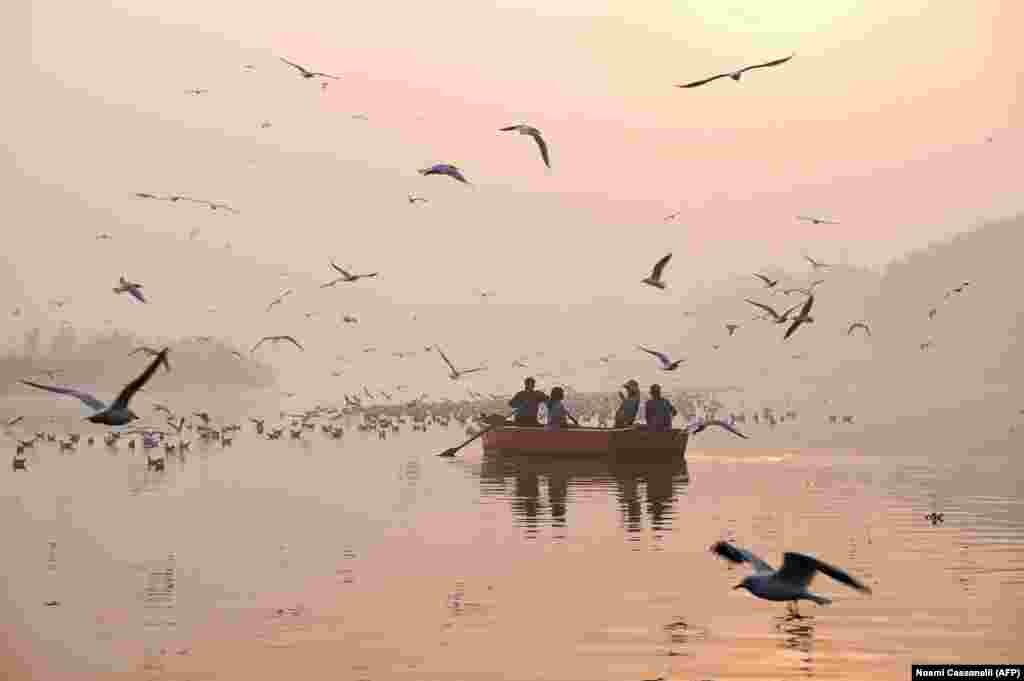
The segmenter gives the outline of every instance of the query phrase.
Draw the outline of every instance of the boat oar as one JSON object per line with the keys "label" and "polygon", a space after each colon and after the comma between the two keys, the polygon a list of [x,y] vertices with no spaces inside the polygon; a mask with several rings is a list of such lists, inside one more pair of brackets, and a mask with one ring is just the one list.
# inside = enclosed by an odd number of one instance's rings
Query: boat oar
{"label": "boat oar", "polygon": [[483,434],[503,425],[506,417],[503,417],[502,423],[494,423],[486,428],[483,429],[465,441],[455,447],[449,448],[440,453],[438,456],[443,457],[453,457],[457,452],[470,443],[482,436]]}

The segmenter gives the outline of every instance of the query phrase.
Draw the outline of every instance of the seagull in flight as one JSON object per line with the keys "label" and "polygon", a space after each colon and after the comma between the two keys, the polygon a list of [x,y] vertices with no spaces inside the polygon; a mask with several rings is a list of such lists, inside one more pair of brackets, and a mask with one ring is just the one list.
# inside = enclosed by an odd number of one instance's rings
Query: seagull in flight
{"label": "seagull in flight", "polygon": [[867,336],[871,337],[871,332],[869,327],[866,323],[862,322],[856,322],[849,325],[847,331],[847,335],[850,336],[855,329],[860,328],[864,330]]}
{"label": "seagull in flight", "polygon": [[517,124],[498,129],[503,132],[512,131],[518,131],[520,134],[532,136],[539,148],[542,159],[546,167],[551,168],[548,148],[539,130],[531,126],[524,124]]}
{"label": "seagull in flight", "polygon": [[662,278],[662,274],[665,267],[671,258],[673,253],[670,253],[658,260],[654,266],[650,275],[646,278],[642,280],[642,283],[664,290],[666,285]]}
{"label": "seagull in flight", "polygon": [[459,168],[450,164],[436,164],[427,168],[419,169],[418,173],[424,176],[433,175],[446,175],[456,180],[465,184],[471,184],[465,177]]}
{"label": "seagull in flight", "polygon": [[254,345],[250,351],[252,355],[264,342],[279,343],[277,342],[287,341],[296,346],[300,351],[304,351],[303,346],[295,339],[289,335],[279,335],[275,336],[266,336],[262,338]]}
{"label": "seagull in flight", "polygon": [[114,238],[108,233],[105,232],[97,234],[96,239],[97,240],[110,240]]}
{"label": "seagull in flight", "polygon": [[207,89],[189,89],[184,91],[186,94],[199,95],[207,94],[210,91]]}
{"label": "seagull in flight", "polygon": [[785,289],[781,292],[786,295],[791,295],[794,293],[800,293],[806,296],[812,295],[814,288],[818,285],[824,283],[824,279],[813,280],[806,288],[795,288]]}
{"label": "seagull in flight", "polygon": [[668,222],[680,216],[682,211],[676,211],[665,216],[663,219],[664,222]]}
{"label": "seagull in flight", "polygon": [[271,302],[266,309],[267,312],[274,306],[283,302],[286,297],[294,293],[294,290],[289,288],[281,292],[278,297],[271,301]]}
{"label": "seagull in flight", "polygon": [[316,77],[322,77],[340,80],[340,77],[335,75],[319,72],[311,71],[297,64],[283,58],[280,58],[281,61],[297,69],[303,78],[308,79]]}
{"label": "seagull in flight", "polygon": [[638,345],[637,348],[652,355],[658,359],[662,366],[662,369],[666,371],[673,371],[679,368],[680,365],[686,361],[686,359],[672,361],[668,356],[660,352],[648,349]]}
{"label": "seagull in flight", "polygon": [[362,278],[370,278],[377,277],[379,272],[363,274],[353,274],[335,264],[331,259],[330,264],[332,268],[343,276],[321,285],[321,288],[332,287],[338,283],[343,282],[355,282]]}
{"label": "seagull in flight", "polygon": [[44,385],[24,380],[20,381],[26,385],[56,393],[74,396],[96,412],[86,419],[92,423],[113,426],[121,426],[139,418],[128,406],[131,399],[150,379],[160,364],[166,365],[166,359],[169,348],[164,348],[154,358],[144,371],[135,379],[123,388],[112,403],[108,405],[90,394],[83,391],[71,388]]}
{"label": "seagull in flight", "polygon": [[741,326],[739,324],[731,323],[726,323],[725,327],[730,337],[734,335],[735,331]]}
{"label": "seagull in flight", "polygon": [[345,314],[342,318],[342,323],[349,323],[354,324],[359,322],[358,316],[350,314]]}
{"label": "seagull in flight", "polygon": [[779,280],[773,280],[766,276],[762,274],[758,273],[754,273],[753,277],[754,276],[760,279],[764,282],[766,288],[772,288],[776,286],[779,282]]}
{"label": "seagull in flight", "polygon": [[486,369],[483,366],[475,368],[462,370],[458,370],[446,356],[438,345],[436,348],[445,363],[447,364],[451,371],[448,377],[452,380],[458,380],[462,375],[480,371]]}
{"label": "seagull in flight", "polygon": [[416,204],[417,202],[426,203],[428,202],[428,199],[414,195],[415,194],[408,194],[408,204]]}
{"label": "seagull in flight", "polygon": [[[140,352],[152,357],[156,357],[160,355],[160,351],[154,348],[146,346],[142,346],[132,351],[128,356],[132,356]],[[165,356],[163,362],[165,369],[165,371],[170,372],[169,364]]]}
{"label": "seagull in flight", "polygon": [[799,600],[809,600],[821,605],[831,604],[830,599],[810,593],[807,589],[816,574],[820,572],[863,593],[871,594],[871,589],[842,570],[805,554],[790,552],[783,553],[783,565],[777,571],[756,555],[725,541],[718,541],[710,549],[713,553],[735,564],[749,563],[753,568],[755,574],[745,577],[734,589],[744,588],[757,597],[767,600],[789,602],[794,613]]}
{"label": "seagull in flight", "polygon": [[702,419],[696,419],[688,424],[685,429],[688,434],[693,435],[699,434],[711,426],[716,426],[724,429],[743,439],[748,439],[748,437],[735,428],[733,423],[717,419]]}
{"label": "seagull in flight", "polygon": [[828,268],[832,265],[823,262],[817,261],[810,257],[811,256],[803,255],[804,259],[810,263],[812,267],[815,271],[819,269]]}
{"label": "seagull in flight", "polygon": [[840,224],[838,221],[810,216],[797,216],[798,220],[809,222],[815,225],[830,224],[828,225]]}
{"label": "seagull in flight", "polygon": [[792,322],[785,334],[783,340],[788,340],[802,324],[815,322],[809,314],[814,302],[814,296],[812,295],[807,298],[796,317],[791,320]]}
{"label": "seagull in flight", "polygon": [[676,87],[683,88],[691,88],[700,86],[709,83],[718,79],[728,77],[738,82],[744,73],[751,70],[761,68],[777,66],[785,63],[791,60],[795,55],[794,53],[787,57],[749,66],[744,67],[732,72],[723,73],[707,78],[685,84],[676,85]]}
{"label": "seagull in flight", "polygon": [[140,284],[127,281],[123,275],[119,279],[119,286],[114,288],[113,291],[118,294],[127,292],[134,298],[143,303],[147,302],[144,297],[141,290],[143,286]]}
{"label": "seagull in flight", "polygon": [[775,324],[782,324],[789,321],[789,315],[799,307],[800,303],[788,309],[780,315],[771,306],[748,299],[743,299],[747,302],[763,310],[768,313]]}
{"label": "seagull in flight", "polygon": [[954,294],[958,294],[963,292],[971,283],[966,281],[947,292],[943,298],[948,298]]}

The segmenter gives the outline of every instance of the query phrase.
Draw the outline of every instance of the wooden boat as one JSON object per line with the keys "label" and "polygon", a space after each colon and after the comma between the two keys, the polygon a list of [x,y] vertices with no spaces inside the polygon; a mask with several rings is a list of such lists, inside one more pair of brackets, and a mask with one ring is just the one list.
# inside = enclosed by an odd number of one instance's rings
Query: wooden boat
{"label": "wooden boat", "polygon": [[575,427],[556,430],[547,430],[541,427],[500,426],[481,434],[484,451],[500,451],[568,456],[595,456],[610,455],[623,459],[658,457],[684,457],[689,434],[680,428],[667,431],[652,431],[641,428],[609,428]]}

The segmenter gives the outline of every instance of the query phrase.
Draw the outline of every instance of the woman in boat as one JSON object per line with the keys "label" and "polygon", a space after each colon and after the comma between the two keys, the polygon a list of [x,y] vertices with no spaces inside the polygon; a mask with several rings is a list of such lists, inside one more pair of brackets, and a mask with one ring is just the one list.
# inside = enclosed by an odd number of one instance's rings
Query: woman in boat
{"label": "woman in boat", "polygon": [[564,405],[564,389],[561,387],[556,387],[551,390],[550,397],[546,404],[547,410],[547,423],[545,427],[548,430],[556,430],[569,427],[568,420],[571,420],[577,427],[579,424],[575,417],[568,412]]}
{"label": "woman in boat", "polygon": [[649,389],[650,397],[645,404],[645,416],[648,429],[656,431],[668,431],[672,429],[672,420],[678,413],[677,409],[666,399],[662,397],[660,384],[652,384]]}
{"label": "woman in boat", "polygon": [[626,396],[619,392],[620,404],[615,414],[614,425],[617,428],[628,428],[633,426],[639,411],[641,397],[638,383],[635,379],[631,379],[623,385],[627,392]]}

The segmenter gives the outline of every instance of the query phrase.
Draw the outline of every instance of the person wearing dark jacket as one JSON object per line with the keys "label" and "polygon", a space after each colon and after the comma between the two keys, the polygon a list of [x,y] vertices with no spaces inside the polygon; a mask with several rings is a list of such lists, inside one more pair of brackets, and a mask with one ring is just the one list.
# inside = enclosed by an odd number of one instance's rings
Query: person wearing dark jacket
{"label": "person wearing dark jacket", "polygon": [[548,402],[548,396],[543,392],[535,389],[535,378],[527,377],[524,381],[524,389],[516,393],[508,405],[515,409],[514,426],[539,426],[538,413],[540,405]]}

